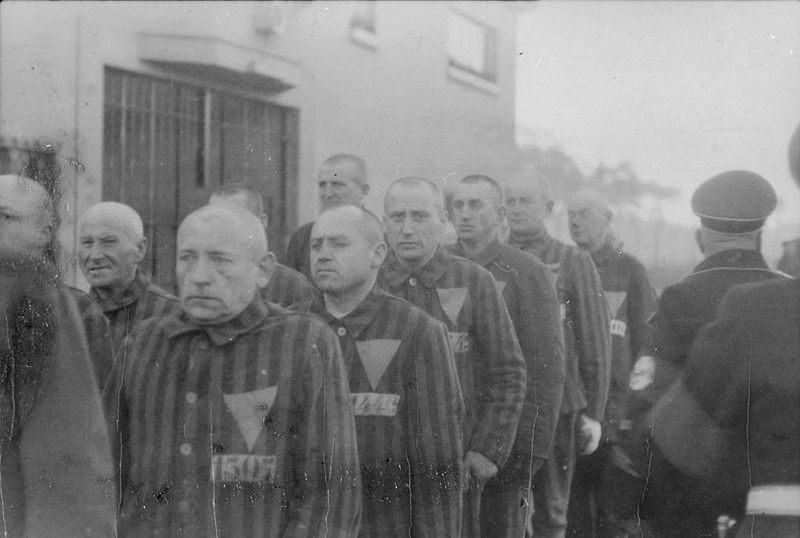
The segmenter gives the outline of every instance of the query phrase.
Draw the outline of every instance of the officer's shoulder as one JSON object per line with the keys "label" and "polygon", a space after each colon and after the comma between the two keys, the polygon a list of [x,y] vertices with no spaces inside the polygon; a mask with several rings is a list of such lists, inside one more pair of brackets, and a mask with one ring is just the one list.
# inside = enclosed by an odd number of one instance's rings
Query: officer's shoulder
{"label": "officer's shoulder", "polygon": [[779,318],[784,319],[789,316],[796,317],[800,314],[800,280],[788,278],[778,278],[766,281],[739,285],[731,288],[725,296],[724,304],[720,309],[737,316],[746,316],[750,318]]}

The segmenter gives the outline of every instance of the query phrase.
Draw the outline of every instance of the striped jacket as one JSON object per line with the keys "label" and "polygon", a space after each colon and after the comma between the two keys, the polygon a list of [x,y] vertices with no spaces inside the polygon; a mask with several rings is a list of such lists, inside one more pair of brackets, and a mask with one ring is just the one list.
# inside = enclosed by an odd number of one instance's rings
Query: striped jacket
{"label": "striped jacket", "polygon": [[264,301],[271,302],[286,307],[290,306],[310,298],[314,295],[314,288],[302,274],[290,268],[276,262],[267,286],[261,289],[261,296]]}
{"label": "striped jacket", "polygon": [[463,405],[454,361],[443,325],[409,303],[387,294],[376,286],[355,310],[338,320],[326,310],[321,296],[294,307],[321,317],[338,334],[347,367],[356,423],[362,479],[364,508],[360,536],[369,537],[405,536],[426,537],[458,537],[461,516],[461,490]]}
{"label": "striped jacket", "polygon": [[360,518],[360,486],[354,422],[346,374],[336,336],[315,317],[267,306],[257,297],[240,315],[225,324],[199,327],[181,312],[148,319],[129,337],[115,367],[115,375],[105,391],[105,403],[118,430],[121,498],[119,529],[120,536],[249,536],[336,537],[355,536]]}
{"label": "striped jacket", "polygon": [[[472,259],[491,273],[506,302],[527,367],[527,391],[513,452],[521,457],[523,462],[529,462],[532,455],[544,459],[549,457],[556,428],[563,391],[565,374],[562,327],[559,315],[559,304],[549,269],[536,258],[495,239],[485,250]],[[459,243],[453,247],[453,253],[464,256],[464,252]]]}
{"label": "striped jacket", "polygon": [[299,227],[291,236],[287,249],[285,259],[285,265],[303,274],[309,281],[313,281],[310,266],[310,238],[314,220]]}
{"label": "striped jacket", "polygon": [[645,348],[649,341],[651,330],[648,320],[655,309],[655,297],[644,266],[636,258],[616,249],[608,242],[591,255],[600,275],[611,316],[610,329],[612,344],[611,382],[606,417],[606,422],[616,427],[623,418],[626,397],[628,393],[629,376],[635,360]]}
{"label": "striped jacket", "polygon": [[603,421],[610,381],[611,348],[609,329],[610,325],[608,307],[602,291],[602,284],[596,268],[589,254],[552,238],[546,232],[541,234],[526,234],[512,233],[509,238],[509,244],[536,256],[551,269],[561,305],[564,328],[566,367],[566,380],[561,408],[562,414],[581,410],[594,420]]}
{"label": "striped jacket", "polygon": [[180,302],[176,297],[152,283],[138,268],[133,281],[119,296],[112,299],[103,299],[94,288],[90,289],[90,295],[100,307],[110,323],[112,345],[114,350],[118,350],[127,335],[131,333],[139,323],[149,318],[163,314],[175,312],[180,309]]}
{"label": "striped jacket", "polygon": [[413,272],[400,264],[393,252],[389,253],[379,274],[379,283],[386,291],[409,301],[446,325],[457,368],[466,411],[465,450],[481,453],[502,468],[512,449],[524,400],[526,384],[526,372],[525,363],[502,295],[498,292],[491,274],[473,262],[449,254],[439,247],[433,258],[423,267]]}
{"label": "striped jacket", "polygon": [[91,360],[100,390],[102,390],[112,370],[114,361],[114,353],[109,322],[99,307],[89,295],[76,288],[65,286],[64,290],[74,298],[84,327]]}

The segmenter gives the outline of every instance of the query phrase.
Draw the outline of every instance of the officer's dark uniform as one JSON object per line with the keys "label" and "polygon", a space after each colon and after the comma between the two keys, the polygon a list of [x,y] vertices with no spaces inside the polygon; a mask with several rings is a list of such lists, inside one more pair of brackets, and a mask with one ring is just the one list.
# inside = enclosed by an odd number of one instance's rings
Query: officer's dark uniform
{"label": "officer's dark uniform", "polygon": [[[710,255],[679,283],[665,289],[659,301],[657,311],[651,319],[654,333],[648,350],[656,359],[655,387],[650,386],[632,395],[631,408],[642,410],[642,402],[651,403],[665,392],[685,367],[691,346],[701,329],[712,320],[723,295],[735,285],[781,278],[779,274],[771,271],[758,250],[734,248]],[[670,465],[661,452],[659,444],[655,443],[650,454],[646,453],[646,435],[652,427],[661,428],[658,421],[640,420],[637,426],[641,436],[633,438],[628,449],[643,475],[647,477],[647,487],[642,508],[643,518],[656,529],[658,536],[684,537],[713,532],[716,518],[720,510],[735,511],[744,507],[735,506],[740,495],[733,491],[711,492]],[[729,171],[709,179],[696,190],[692,199],[692,209],[701,219],[702,226],[714,233],[735,239],[740,234],[751,234],[761,228],[767,216],[774,210],[777,200],[774,190],[768,182],[754,173],[745,171]],[[649,412],[642,412],[641,419],[650,418]]]}

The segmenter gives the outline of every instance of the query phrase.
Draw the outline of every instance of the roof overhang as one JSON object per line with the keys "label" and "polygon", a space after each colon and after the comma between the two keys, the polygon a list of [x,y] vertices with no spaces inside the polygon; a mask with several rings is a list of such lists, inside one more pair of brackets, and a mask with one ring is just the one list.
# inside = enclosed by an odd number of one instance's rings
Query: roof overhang
{"label": "roof overhang", "polygon": [[287,59],[265,53],[261,50],[245,47],[213,37],[140,33],[138,37],[138,55],[141,60],[153,63],[162,67],[203,79],[211,79],[270,93],[282,92],[297,86],[300,82],[302,73],[299,65]]}

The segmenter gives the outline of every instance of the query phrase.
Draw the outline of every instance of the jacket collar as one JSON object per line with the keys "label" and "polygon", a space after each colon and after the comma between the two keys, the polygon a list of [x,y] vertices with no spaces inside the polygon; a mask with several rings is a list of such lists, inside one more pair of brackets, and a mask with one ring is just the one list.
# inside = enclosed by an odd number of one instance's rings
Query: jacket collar
{"label": "jacket collar", "polygon": [[451,255],[446,252],[441,246],[438,246],[434,256],[422,267],[416,270],[412,270],[401,264],[395,255],[394,251],[390,251],[381,269],[387,282],[394,288],[398,287],[411,276],[416,276],[427,288],[433,288],[435,284],[445,273],[452,259]]}
{"label": "jacket collar", "polygon": [[720,252],[708,257],[695,267],[693,272],[697,272],[715,268],[748,268],[769,269],[769,268],[761,253],[755,250],[735,249]]}
{"label": "jacket collar", "polygon": [[482,266],[486,266],[498,258],[502,249],[502,245],[497,237],[484,249],[484,250],[473,257],[468,257],[459,241],[453,246],[451,251],[455,255],[470,259]]}
{"label": "jacket collar", "polygon": [[174,338],[180,335],[193,332],[205,332],[215,345],[219,346],[231,342],[240,336],[250,332],[264,322],[270,314],[270,310],[257,293],[253,300],[239,315],[224,323],[214,325],[200,324],[190,319],[183,310],[171,316],[165,331],[167,338]]}
{"label": "jacket collar", "polygon": [[589,253],[597,266],[606,266],[612,260],[622,255],[622,251],[613,246],[610,241],[606,240],[602,246],[597,251]]}
{"label": "jacket collar", "polygon": [[123,290],[119,295],[111,298],[101,298],[97,291],[94,287],[90,288],[90,295],[105,313],[117,310],[130,305],[138,301],[145,292],[150,282],[148,278],[137,267],[133,280],[130,285]]}
{"label": "jacket collar", "polygon": [[508,243],[512,246],[522,249],[531,249],[535,250],[544,249],[552,240],[547,230],[540,230],[542,231],[520,232],[511,231],[509,236]]}
{"label": "jacket collar", "polygon": [[319,294],[312,299],[310,311],[322,319],[328,324],[337,323],[343,325],[354,338],[358,338],[361,333],[370,325],[382,307],[387,298],[387,294],[376,284],[358,306],[352,311],[341,318],[337,318],[332,315],[325,309],[323,295]]}

